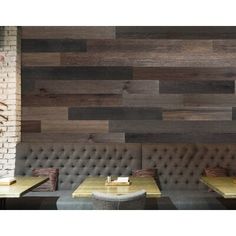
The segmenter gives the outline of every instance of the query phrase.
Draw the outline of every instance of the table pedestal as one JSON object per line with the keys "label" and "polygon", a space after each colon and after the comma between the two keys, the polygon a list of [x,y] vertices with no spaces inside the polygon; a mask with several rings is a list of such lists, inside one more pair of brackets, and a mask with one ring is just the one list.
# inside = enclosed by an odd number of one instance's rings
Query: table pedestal
{"label": "table pedestal", "polygon": [[6,198],[0,198],[0,210],[5,210],[6,208]]}

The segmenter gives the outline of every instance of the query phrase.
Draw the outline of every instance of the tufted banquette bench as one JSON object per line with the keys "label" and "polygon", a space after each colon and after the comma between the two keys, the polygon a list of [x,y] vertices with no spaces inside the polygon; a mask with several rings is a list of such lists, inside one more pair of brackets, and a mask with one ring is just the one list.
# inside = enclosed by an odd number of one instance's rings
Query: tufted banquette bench
{"label": "tufted banquette bench", "polygon": [[[236,144],[132,144],[106,144],[56,143],[20,143],[17,147],[15,175],[32,175],[32,168],[55,167],[59,169],[58,191],[54,192],[31,192],[21,199],[16,200],[10,199],[9,206],[13,208],[18,207],[32,209],[36,208],[45,209],[92,209],[92,204],[90,199],[83,198],[74,200],[71,196],[73,191],[87,176],[106,176],[111,174],[121,176],[131,175],[133,170],[145,168],[156,168],[158,171],[158,177],[157,181],[162,193],[162,197],[157,200],[157,209],[235,209],[236,205],[235,201],[230,199],[226,200],[222,198],[215,192],[208,192],[208,190],[199,180],[206,167],[212,167],[221,166],[229,169],[229,175],[236,175]],[[148,207],[156,209],[155,204]]]}

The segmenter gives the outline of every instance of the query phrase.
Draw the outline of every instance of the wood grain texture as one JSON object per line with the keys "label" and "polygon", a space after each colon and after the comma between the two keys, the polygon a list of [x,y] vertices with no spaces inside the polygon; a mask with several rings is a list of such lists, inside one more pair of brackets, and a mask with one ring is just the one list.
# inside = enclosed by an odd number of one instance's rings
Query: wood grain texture
{"label": "wood grain texture", "polygon": [[163,109],[163,113],[162,114],[163,120],[211,120],[232,120],[232,108],[228,108],[222,107],[224,108],[193,108],[167,109]]}
{"label": "wood grain texture", "polygon": [[221,81],[228,80],[232,80],[232,81],[236,80],[236,68],[232,67],[225,68],[221,67],[216,68],[192,67],[134,67],[133,70],[133,79],[142,80],[165,80],[163,81],[170,80],[176,80],[174,81],[183,80],[197,80],[195,81],[204,80],[212,80],[216,81],[217,80]]}
{"label": "wood grain texture", "polygon": [[116,107],[122,105],[122,97],[121,95],[99,94],[101,95],[94,94],[96,95],[92,95],[69,94],[59,94],[55,95],[55,94],[50,95],[44,94],[46,95],[23,95],[22,98],[22,104],[23,106],[32,107],[50,107],[54,106],[59,107],[63,107],[67,106],[68,107],[72,106],[83,107],[91,107],[112,106]]}
{"label": "wood grain texture", "polygon": [[38,133],[41,132],[41,121],[39,120],[22,120],[21,125],[21,131],[24,132],[34,132]]}
{"label": "wood grain texture", "polygon": [[59,143],[57,142],[70,143],[76,142],[83,143],[125,143],[125,134],[123,133],[56,133],[56,136],[55,133],[28,133],[24,132],[21,138],[22,142],[47,142],[54,143],[52,142]]}
{"label": "wood grain texture", "polygon": [[22,140],[28,141],[65,142],[142,142],[162,142],[221,143],[236,141],[235,114],[236,94],[235,90],[236,72],[236,27],[127,27],[76,27],[22,27],[22,115],[23,125]]}
{"label": "wood grain texture", "polygon": [[44,133],[108,133],[108,121],[98,121],[94,120],[92,121],[86,120],[74,121],[48,120],[42,120],[41,123],[41,132]]}
{"label": "wood grain texture", "polygon": [[22,52],[86,52],[87,48],[85,40],[64,39],[23,39],[21,42],[21,46]]}
{"label": "wood grain texture", "polygon": [[224,27],[222,26],[212,26],[214,27],[206,26],[198,26],[194,27],[190,26],[127,26],[123,27],[116,27],[116,38],[128,39],[199,39],[236,39],[236,28],[231,26]]}
{"label": "wood grain texture", "polygon": [[[108,53],[79,53],[73,52],[75,53],[61,53],[61,65],[66,66],[122,66],[145,67],[236,67],[236,55],[232,53],[223,54],[213,53],[204,54],[200,52],[196,53],[156,53],[152,52],[142,53],[121,53],[123,52],[115,53],[110,52]],[[38,57],[36,61],[32,55],[24,55],[27,53],[23,53],[23,58],[26,65],[30,65],[39,66],[43,64],[43,61]],[[51,66],[49,61],[48,66]]]}
{"label": "wood grain texture", "polygon": [[132,120],[136,119],[145,120],[161,120],[162,118],[162,114],[161,109],[157,108],[145,108],[147,107],[139,108],[130,108],[124,107],[116,108],[112,107],[90,108],[83,108],[71,107],[73,108],[69,108],[68,115],[69,113],[68,119],[71,120],[118,120],[116,119],[123,120]]}
{"label": "wood grain texture", "polygon": [[74,26],[68,27],[70,26],[63,27],[59,26],[53,27],[33,27],[27,26],[29,27],[22,27],[22,38],[25,39],[110,39],[115,38],[115,28],[113,27],[90,27],[78,26]]}
{"label": "wood grain texture", "polygon": [[26,106],[22,107],[22,119],[25,120],[56,120],[54,119],[61,120],[67,120],[68,118],[68,108],[66,107],[24,107]]}
{"label": "wood grain texture", "polygon": [[173,81],[167,80],[169,81],[161,80],[159,84],[160,89],[159,87],[160,94],[212,94],[234,94],[235,90],[235,82],[233,81],[212,81],[214,80],[208,81],[199,81],[183,80],[179,81],[171,80]]}
{"label": "wood grain texture", "polygon": [[180,132],[182,133],[154,133],[156,134],[150,133],[126,133],[125,136],[125,142],[128,143],[177,143],[175,142],[182,143],[200,143],[198,142],[207,143],[231,143],[236,141],[236,134],[234,133],[208,133],[204,132],[200,133],[186,133]]}
{"label": "wood grain texture", "polygon": [[109,131],[112,132],[136,133],[236,133],[236,121],[173,121],[162,121],[144,120],[146,121],[140,120],[109,120]]}
{"label": "wood grain texture", "polygon": [[[130,80],[133,78],[132,75],[133,71],[131,67],[64,67],[60,66],[62,67],[22,67],[22,75],[23,81],[27,79],[37,79],[44,80],[42,79],[59,80]],[[235,78],[236,80],[236,75]]]}
{"label": "wood grain texture", "polygon": [[89,84],[87,80],[55,80],[53,84],[50,80],[35,80],[35,92],[33,89],[32,94],[65,94],[114,94],[131,93],[139,94],[137,93],[148,94],[158,94],[159,86],[158,81],[136,81],[138,80],[133,81],[115,80],[117,81],[101,80],[89,80]]}

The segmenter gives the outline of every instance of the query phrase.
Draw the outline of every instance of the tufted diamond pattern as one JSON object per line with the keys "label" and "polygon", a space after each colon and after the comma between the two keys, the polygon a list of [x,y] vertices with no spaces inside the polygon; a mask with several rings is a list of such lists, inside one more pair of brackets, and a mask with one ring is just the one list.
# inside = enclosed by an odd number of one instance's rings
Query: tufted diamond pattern
{"label": "tufted diamond pattern", "polygon": [[159,182],[162,189],[182,190],[207,188],[203,184],[199,183],[200,176],[204,174],[204,169],[208,167],[218,167],[220,166],[229,169],[230,175],[236,175],[236,144],[165,144],[146,144],[142,145],[142,168],[157,168],[158,170]]}
{"label": "tufted diamond pattern", "polygon": [[32,175],[32,168],[59,168],[59,174],[58,189],[74,189],[88,176],[100,176],[115,175],[119,176],[123,175],[127,176],[132,174],[132,170],[141,169],[141,144],[89,144],[73,143],[69,144],[57,143],[20,143],[17,147],[15,175]]}

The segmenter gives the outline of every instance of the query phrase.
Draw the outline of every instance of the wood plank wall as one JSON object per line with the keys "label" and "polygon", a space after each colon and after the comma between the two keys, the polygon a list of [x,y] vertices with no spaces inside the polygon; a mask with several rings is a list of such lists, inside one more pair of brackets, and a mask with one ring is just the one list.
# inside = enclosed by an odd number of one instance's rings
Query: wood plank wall
{"label": "wood plank wall", "polygon": [[216,143],[232,142],[236,141],[236,96],[235,91],[236,69],[236,27],[22,27],[22,140],[36,142],[130,142],[149,143],[153,142]]}

